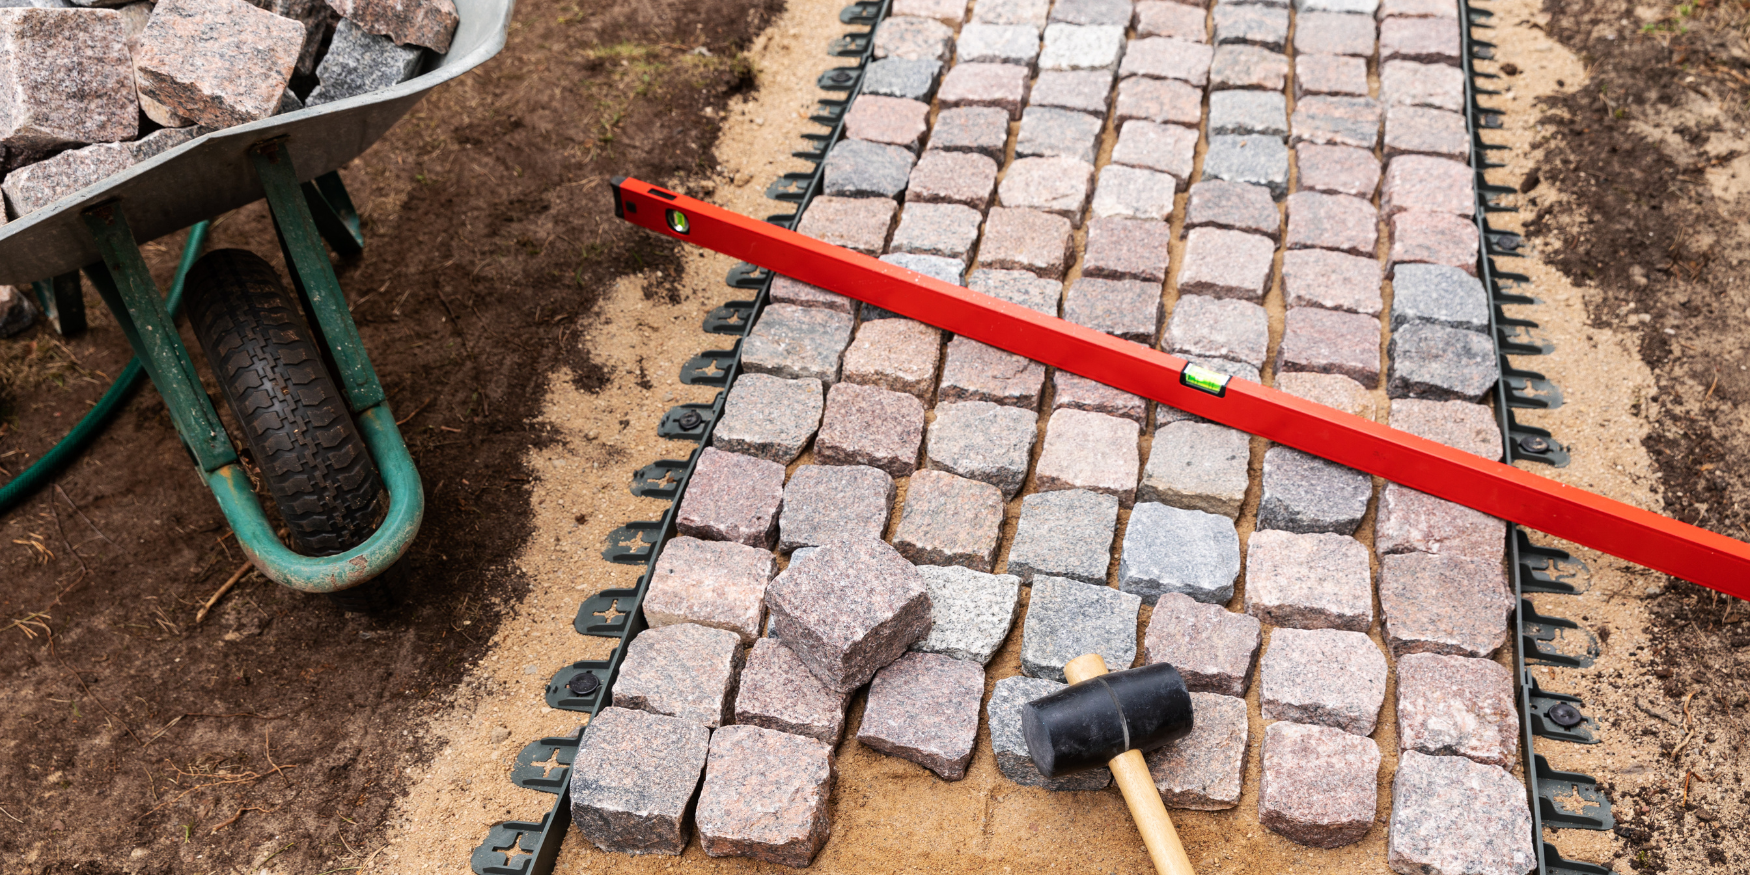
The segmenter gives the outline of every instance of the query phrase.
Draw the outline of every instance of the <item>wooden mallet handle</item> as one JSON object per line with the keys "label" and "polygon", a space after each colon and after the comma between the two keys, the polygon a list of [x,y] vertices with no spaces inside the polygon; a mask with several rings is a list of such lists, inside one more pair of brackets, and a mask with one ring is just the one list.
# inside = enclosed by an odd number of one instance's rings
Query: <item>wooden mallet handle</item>
{"label": "wooden mallet handle", "polygon": [[[1141,752],[1130,750],[1110,760],[1108,765],[1124,797],[1150,856],[1159,875],[1194,875],[1194,870],[1170,819]],[[1091,653],[1072,660],[1064,667],[1065,677],[1073,685],[1108,673],[1108,668],[1099,654]]]}

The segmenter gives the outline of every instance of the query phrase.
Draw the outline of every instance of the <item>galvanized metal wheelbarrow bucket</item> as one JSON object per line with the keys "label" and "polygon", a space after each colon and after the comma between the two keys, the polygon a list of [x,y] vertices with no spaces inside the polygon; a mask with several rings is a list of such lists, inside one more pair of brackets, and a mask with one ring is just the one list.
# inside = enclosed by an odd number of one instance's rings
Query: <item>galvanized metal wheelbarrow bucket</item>
{"label": "galvanized metal wheelbarrow bucket", "polygon": [[[63,334],[78,332],[85,323],[77,273],[83,269],[118,320],[247,555],[264,576],[299,591],[333,593],[361,584],[387,569],[403,554],[418,530],[423,514],[423,488],[342,294],[323,241],[344,257],[362,251],[357,215],[335,170],[365,151],[432,89],[496,56],[504,44],[515,0],[455,0],[461,20],[448,54],[431,57],[423,74],[391,88],[207,134],[0,228],[0,284],[34,285],[45,310]],[[388,491],[389,509],[372,536],[340,554],[319,557],[297,554],[278,539],[213,405],[204,390],[166,305],[137,246],[264,198],[268,201],[287,263],[319,344],[333,359],[336,380]]]}

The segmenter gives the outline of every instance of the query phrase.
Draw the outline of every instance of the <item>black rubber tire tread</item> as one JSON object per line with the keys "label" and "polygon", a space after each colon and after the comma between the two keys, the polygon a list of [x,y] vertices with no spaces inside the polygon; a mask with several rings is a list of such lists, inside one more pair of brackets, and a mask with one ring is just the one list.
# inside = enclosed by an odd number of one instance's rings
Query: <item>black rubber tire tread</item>
{"label": "black rubber tire tread", "polygon": [[384,517],[389,502],[380,475],[335,383],[328,372],[295,296],[286,290],[273,266],[249,251],[232,249],[209,252],[189,272],[185,294],[191,322],[221,391],[242,428],[257,468],[288,529],[292,549],[301,554],[319,556],[339,554],[367,540]]}

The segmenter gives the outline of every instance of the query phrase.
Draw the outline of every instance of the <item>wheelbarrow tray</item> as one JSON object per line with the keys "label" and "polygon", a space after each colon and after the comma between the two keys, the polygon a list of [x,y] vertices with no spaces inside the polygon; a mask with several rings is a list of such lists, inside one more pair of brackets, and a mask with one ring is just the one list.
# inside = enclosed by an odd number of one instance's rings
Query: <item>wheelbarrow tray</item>
{"label": "wheelbarrow tray", "polygon": [[295,157],[298,181],[307,181],[337,169],[364,152],[431,90],[496,56],[503,47],[515,0],[455,0],[461,20],[448,54],[428,57],[424,73],[390,88],[210,133],[138,164],[0,228],[0,284],[21,285],[74,271],[99,260],[98,247],[80,216],[88,207],[121,198],[137,239],[147,242],[262,199],[266,193],[248,155],[251,145],[283,136]]}

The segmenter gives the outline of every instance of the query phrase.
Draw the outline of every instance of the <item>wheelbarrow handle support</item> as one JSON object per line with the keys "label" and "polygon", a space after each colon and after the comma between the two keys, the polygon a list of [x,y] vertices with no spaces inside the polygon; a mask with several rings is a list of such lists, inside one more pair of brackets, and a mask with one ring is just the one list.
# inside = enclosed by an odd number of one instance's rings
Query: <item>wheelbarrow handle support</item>
{"label": "wheelbarrow handle support", "polygon": [[[274,139],[251,150],[295,286],[307,304],[318,340],[334,359],[350,407],[390,495],[390,510],[376,532],[361,545],[337,555],[318,557],[296,554],[280,541],[266,517],[186,349],[152,279],[118,200],[89,209],[83,216],[103,259],[86,269],[164,400],[172,420],[216,497],[243,550],[262,573],[278,583],[305,592],[337,592],[368,580],[385,570],[401,556],[417,532],[423,516],[423,488],[344,299],[323,243],[324,236],[342,253],[359,251],[358,227],[337,179],[327,185],[299,184],[285,142]],[[325,217],[323,236],[310,207],[312,203],[341,206]]]}

